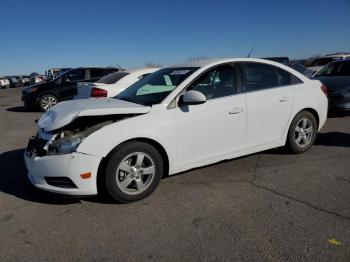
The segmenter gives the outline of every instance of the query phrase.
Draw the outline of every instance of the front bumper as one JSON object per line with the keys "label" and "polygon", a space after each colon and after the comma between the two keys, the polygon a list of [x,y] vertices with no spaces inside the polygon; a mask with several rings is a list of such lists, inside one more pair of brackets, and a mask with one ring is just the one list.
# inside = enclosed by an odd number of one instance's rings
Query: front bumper
{"label": "front bumper", "polygon": [[[74,152],[74,153],[62,155],[51,155],[39,157],[37,156],[32,157],[25,153],[25,164],[28,171],[28,177],[32,184],[38,188],[48,191],[68,195],[97,195],[97,172],[101,159],[100,157]],[[61,177],[68,178],[73,182],[76,187],[72,188],[68,188],[50,185],[44,177],[59,178]],[[91,171],[91,177],[87,179],[80,178],[80,175]]]}
{"label": "front bumper", "polygon": [[23,102],[25,107],[35,107],[36,105],[36,101],[37,101],[35,96],[28,94],[26,95],[22,94],[21,99]]}
{"label": "front bumper", "polygon": [[2,89],[5,89],[10,87],[10,84],[3,84],[5,85],[0,85],[1,90]]}

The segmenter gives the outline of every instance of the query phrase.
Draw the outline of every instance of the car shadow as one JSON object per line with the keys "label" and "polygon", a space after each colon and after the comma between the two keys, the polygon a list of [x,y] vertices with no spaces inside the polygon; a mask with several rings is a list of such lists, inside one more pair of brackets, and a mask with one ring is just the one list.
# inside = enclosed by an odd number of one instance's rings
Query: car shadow
{"label": "car shadow", "polygon": [[[104,204],[116,204],[112,199],[104,195],[88,197],[70,197],[52,193],[37,189],[30,183],[27,177],[27,172],[24,163],[23,154],[24,156],[24,149],[19,149],[15,150],[9,151],[0,154],[0,164],[1,168],[0,175],[0,192],[2,192],[19,198],[27,201],[55,205],[63,205],[80,203],[82,198],[85,201]],[[350,147],[350,134],[341,132],[329,132],[327,133],[319,133],[315,145],[342,147]],[[289,154],[283,147],[260,152],[266,154]],[[232,160],[225,160],[217,163],[206,166],[212,166]],[[177,175],[181,175],[189,171],[178,173]],[[169,178],[168,176],[164,176],[163,179]],[[196,168],[197,170],[204,167]]]}
{"label": "car shadow", "polygon": [[30,182],[27,177],[27,172],[25,166],[23,157],[24,153],[24,149],[18,149],[16,150],[8,151],[0,154],[0,164],[1,168],[0,175],[0,192],[28,201],[46,204],[58,205],[62,205],[80,203],[80,200],[76,198],[68,198],[61,195],[55,194],[37,189]]}
{"label": "car shadow", "polygon": [[26,106],[19,106],[15,107],[11,107],[6,109],[7,111],[14,112],[19,112],[26,113],[35,112],[39,112],[39,111],[25,107]]}
{"label": "car shadow", "polygon": [[350,113],[344,112],[334,112],[330,111],[332,112],[328,112],[327,118],[337,118],[346,117],[350,116]]}
{"label": "car shadow", "polygon": [[346,147],[350,147],[350,135],[349,133],[337,132],[330,132],[326,133],[319,133],[317,136],[317,138],[315,144],[318,145],[329,146]]}

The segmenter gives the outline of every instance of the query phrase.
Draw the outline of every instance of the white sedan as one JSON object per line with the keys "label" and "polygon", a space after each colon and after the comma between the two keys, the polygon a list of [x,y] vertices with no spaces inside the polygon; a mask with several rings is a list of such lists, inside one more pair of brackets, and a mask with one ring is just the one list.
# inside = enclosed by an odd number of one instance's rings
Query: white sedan
{"label": "white sedan", "polygon": [[86,82],[78,83],[77,88],[77,94],[73,99],[97,98],[106,97],[113,97],[120,93],[128,87],[141,79],[149,74],[155,72],[161,68],[144,68],[140,69],[125,71],[119,71],[108,75],[93,83]]}
{"label": "white sedan", "polygon": [[170,175],[223,160],[230,159],[277,147],[288,146],[293,153],[302,153],[310,149],[314,142],[317,134],[326,121],[327,107],[326,87],[318,81],[309,79],[289,67],[270,61],[258,59],[230,59],[193,61],[183,64],[167,67],[147,76],[131,86],[114,98],[62,102],[44,114],[38,121],[38,132],[35,138],[31,139],[25,153],[25,160],[31,182],[40,189],[71,195],[94,195],[104,190],[117,201],[124,203],[140,200],[153,192],[163,176]]}

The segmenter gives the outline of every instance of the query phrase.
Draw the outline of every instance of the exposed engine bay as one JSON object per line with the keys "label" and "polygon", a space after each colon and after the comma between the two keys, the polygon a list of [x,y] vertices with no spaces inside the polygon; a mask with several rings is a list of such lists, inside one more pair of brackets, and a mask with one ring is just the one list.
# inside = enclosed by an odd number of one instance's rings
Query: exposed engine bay
{"label": "exposed engine bay", "polygon": [[64,154],[68,154],[74,152],[82,141],[91,134],[105,126],[137,115],[138,114],[129,114],[127,115],[117,115],[95,116],[89,116],[76,118],[73,122],[59,129],[48,132],[44,132],[43,130],[39,129],[35,137],[32,137],[29,142],[26,151],[27,156],[40,156]]}

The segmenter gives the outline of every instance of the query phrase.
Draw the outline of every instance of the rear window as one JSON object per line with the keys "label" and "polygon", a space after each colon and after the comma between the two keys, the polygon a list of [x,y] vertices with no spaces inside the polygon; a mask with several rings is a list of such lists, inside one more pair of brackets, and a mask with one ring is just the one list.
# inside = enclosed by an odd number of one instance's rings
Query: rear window
{"label": "rear window", "polygon": [[100,78],[105,76],[106,75],[104,70],[102,69],[90,69],[90,78]]}
{"label": "rear window", "polygon": [[111,74],[110,74],[104,77],[97,81],[97,83],[112,84],[116,83],[117,82],[124,77],[130,73],[126,72],[116,72]]}
{"label": "rear window", "polygon": [[328,57],[326,58],[320,58],[316,59],[312,62],[310,66],[312,67],[315,66],[323,66],[333,61],[338,60],[341,58],[336,58]]}

